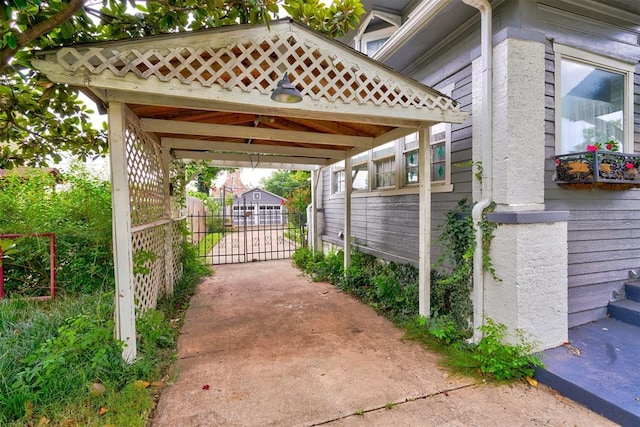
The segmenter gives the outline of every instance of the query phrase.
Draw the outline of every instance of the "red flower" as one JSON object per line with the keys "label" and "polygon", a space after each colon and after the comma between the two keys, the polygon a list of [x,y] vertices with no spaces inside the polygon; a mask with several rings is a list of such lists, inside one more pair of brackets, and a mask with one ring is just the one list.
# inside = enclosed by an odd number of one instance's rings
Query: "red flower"
{"label": "red flower", "polygon": [[635,168],[635,164],[631,162],[626,162],[625,165],[626,169],[629,170],[633,169]]}
{"label": "red flower", "polygon": [[210,385],[208,384],[206,384],[202,386],[203,391],[204,390],[208,390],[210,389]]}
{"label": "red flower", "polygon": [[556,166],[560,165],[560,159],[556,159],[555,162]]}
{"label": "red flower", "polygon": [[613,149],[613,145],[611,143],[607,143],[609,144],[606,144],[606,149],[610,151]]}
{"label": "red flower", "polygon": [[598,147],[595,145],[587,145],[586,149],[590,152],[594,152],[598,150]]}

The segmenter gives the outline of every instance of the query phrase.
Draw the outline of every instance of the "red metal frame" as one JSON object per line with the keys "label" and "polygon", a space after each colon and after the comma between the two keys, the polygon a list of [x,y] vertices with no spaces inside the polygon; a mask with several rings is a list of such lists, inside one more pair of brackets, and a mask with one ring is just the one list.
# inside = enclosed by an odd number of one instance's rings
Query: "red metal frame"
{"label": "red metal frame", "polygon": [[[37,233],[35,234],[0,234],[0,238],[13,239],[23,237],[41,237],[43,238],[48,237],[50,241],[50,295],[26,298],[30,300],[45,300],[53,298],[55,294],[56,267],[55,260],[56,251],[55,250],[55,233]],[[0,299],[4,298],[4,263],[0,261]],[[0,247],[0,259],[2,259],[2,250]]]}

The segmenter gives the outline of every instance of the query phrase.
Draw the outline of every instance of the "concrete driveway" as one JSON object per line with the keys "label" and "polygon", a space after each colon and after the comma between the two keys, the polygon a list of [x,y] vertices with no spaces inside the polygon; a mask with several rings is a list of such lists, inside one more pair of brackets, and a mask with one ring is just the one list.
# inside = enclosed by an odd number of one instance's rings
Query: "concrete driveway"
{"label": "concrete driveway", "polygon": [[202,281],[188,311],[178,345],[177,380],[163,390],[153,421],[153,426],[354,426],[613,426],[609,421],[544,387],[534,388],[524,384],[505,386],[478,385],[470,378],[453,377],[437,365],[439,357],[415,343],[403,340],[401,331],[371,309],[326,283],[312,283],[286,260],[219,266],[215,275]]}

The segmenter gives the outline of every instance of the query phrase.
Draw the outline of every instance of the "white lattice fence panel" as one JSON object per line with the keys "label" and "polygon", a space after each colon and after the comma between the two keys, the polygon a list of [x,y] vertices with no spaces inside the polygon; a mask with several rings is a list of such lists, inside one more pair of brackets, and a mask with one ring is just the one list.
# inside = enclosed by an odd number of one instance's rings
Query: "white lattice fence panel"
{"label": "white lattice fence panel", "polygon": [[112,48],[63,48],[57,54],[57,61],[64,68],[72,72],[84,70],[97,75],[106,71],[122,77],[130,73],[143,79],[152,77],[161,81],[177,80],[185,84],[198,84],[205,87],[218,86],[227,89],[237,88],[244,92],[256,91],[266,95],[274,90],[284,71],[289,71],[292,83],[298,86],[303,95],[315,100],[324,99],[349,103],[383,105],[435,109],[449,109],[459,111],[459,105],[447,97],[434,91],[415,90],[408,84],[393,79],[390,74],[374,71],[374,67],[365,69],[351,60],[336,56],[335,50],[321,47],[310,38],[295,32],[281,32],[253,38],[239,38],[225,47],[191,46],[164,48],[142,48],[117,50]]}
{"label": "white lattice fence panel", "polygon": [[150,308],[155,308],[159,297],[164,293],[165,285],[164,252],[164,239],[165,237],[164,226],[156,226],[132,233],[132,239],[134,267],[136,311],[137,315],[140,315]]}
{"label": "white lattice fence panel", "polygon": [[164,217],[163,171],[161,165],[161,160],[158,149],[154,141],[133,124],[129,122],[126,132],[126,150],[130,197],[131,219],[133,226],[150,223]]}

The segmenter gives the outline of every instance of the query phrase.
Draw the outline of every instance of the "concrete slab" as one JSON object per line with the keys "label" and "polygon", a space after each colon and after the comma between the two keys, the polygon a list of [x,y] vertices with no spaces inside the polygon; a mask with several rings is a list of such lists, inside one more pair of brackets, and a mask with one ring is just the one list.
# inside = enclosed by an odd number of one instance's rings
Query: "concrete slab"
{"label": "concrete slab", "polygon": [[180,340],[177,367],[179,374],[177,381],[163,390],[152,426],[270,426],[358,425],[532,425],[531,420],[551,420],[550,425],[610,425],[607,420],[569,401],[559,400],[547,391],[522,385],[507,387],[476,387],[472,379],[452,377],[438,366],[439,357],[415,343],[403,340],[401,331],[371,309],[328,284],[310,282],[292,267],[289,260],[220,266],[215,275],[201,282],[188,310]]}

